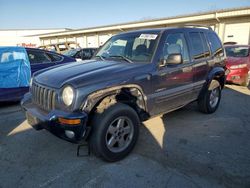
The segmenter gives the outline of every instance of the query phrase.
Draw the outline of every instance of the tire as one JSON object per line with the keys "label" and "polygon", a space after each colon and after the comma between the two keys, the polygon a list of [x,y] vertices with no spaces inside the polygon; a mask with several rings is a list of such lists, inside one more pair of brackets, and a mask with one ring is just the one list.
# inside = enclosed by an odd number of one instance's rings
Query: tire
{"label": "tire", "polygon": [[250,79],[249,81],[249,75],[247,75],[244,82],[240,85],[247,87],[248,87]]}
{"label": "tire", "polygon": [[109,106],[104,109],[97,109],[92,120],[92,131],[89,142],[91,151],[97,156],[102,158],[107,161],[112,162],[117,161],[122,159],[130,153],[134,147],[138,138],[139,134],[139,129],[140,121],[138,116],[136,112],[132,108],[125,104],[120,103],[116,103]]}
{"label": "tire", "polygon": [[219,105],[221,98],[221,88],[220,83],[216,80],[212,80],[212,81],[207,89],[202,94],[199,98],[198,101],[199,110],[204,113],[210,114],[216,111]]}

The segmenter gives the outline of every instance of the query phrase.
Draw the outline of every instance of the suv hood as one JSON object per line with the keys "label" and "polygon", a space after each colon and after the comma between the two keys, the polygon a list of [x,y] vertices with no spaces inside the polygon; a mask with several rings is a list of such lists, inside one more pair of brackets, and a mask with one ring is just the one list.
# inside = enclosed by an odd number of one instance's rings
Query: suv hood
{"label": "suv hood", "polygon": [[241,64],[245,64],[250,63],[248,61],[248,57],[227,57],[226,61],[226,65],[229,66]]}
{"label": "suv hood", "polygon": [[[39,83],[46,86],[54,88],[61,88],[66,84],[70,84],[76,88],[81,87],[85,85],[88,85],[105,81],[118,79],[126,75],[131,74],[131,70],[137,67],[141,67],[143,64],[136,63],[132,64],[126,62],[120,61],[122,62],[114,61],[105,61],[90,60],[74,63],[72,63],[52,68],[40,71],[35,74],[34,80]],[[132,78],[127,76],[126,76],[128,78]]]}

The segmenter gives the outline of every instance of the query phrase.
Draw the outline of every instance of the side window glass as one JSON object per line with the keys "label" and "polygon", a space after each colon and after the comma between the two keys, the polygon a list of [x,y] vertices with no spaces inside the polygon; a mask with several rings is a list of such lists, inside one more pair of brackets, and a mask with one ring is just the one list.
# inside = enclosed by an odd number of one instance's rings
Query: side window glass
{"label": "side window glass", "polygon": [[208,38],[210,47],[213,55],[216,56],[222,56],[224,55],[221,43],[219,39],[215,33],[208,33]]}
{"label": "side window glass", "polygon": [[205,51],[203,43],[201,36],[202,35],[198,32],[193,32],[189,33],[189,35],[191,40],[192,50],[192,58],[195,60],[201,59],[205,57]]}
{"label": "side window glass", "polygon": [[52,62],[61,62],[63,59],[63,57],[55,54],[50,53],[46,53],[46,55],[50,58]]}
{"label": "side window glass", "polygon": [[36,64],[49,63],[51,62],[48,56],[45,56],[47,55],[43,52],[35,51],[27,51],[30,63],[32,64]]}
{"label": "side window glass", "polygon": [[87,59],[91,58],[91,53],[89,49],[84,50],[82,51],[83,57],[82,55],[83,59]]}
{"label": "side window glass", "polygon": [[82,52],[80,51],[78,51],[75,56],[75,58],[77,58],[81,59],[82,57],[81,56]]}
{"label": "side window glass", "polygon": [[167,59],[168,55],[176,53],[181,53],[184,62],[189,62],[189,57],[188,52],[187,45],[185,37],[183,33],[174,33],[176,34],[171,34],[167,35],[166,40],[165,40],[162,54],[162,58]]}
{"label": "side window glass", "polygon": [[209,57],[210,56],[210,52],[209,48],[208,43],[204,34],[205,33],[201,33],[202,43],[203,41],[204,53],[204,57]]}

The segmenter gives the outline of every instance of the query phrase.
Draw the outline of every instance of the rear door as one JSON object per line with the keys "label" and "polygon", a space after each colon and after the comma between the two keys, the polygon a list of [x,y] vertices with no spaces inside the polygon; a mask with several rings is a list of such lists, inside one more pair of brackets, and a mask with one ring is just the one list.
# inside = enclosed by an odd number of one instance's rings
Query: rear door
{"label": "rear door", "polygon": [[197,98],[202,87],[206,80],[208,72],[209,72],[209,68],[208,63],[212,60],[207,40],[203,32],[196,31],[193,31],[189,32],[189,43],[191,51],[191,60],[193,64],[193,72],[194,76],[193,78],[194,94],[194,98]]}

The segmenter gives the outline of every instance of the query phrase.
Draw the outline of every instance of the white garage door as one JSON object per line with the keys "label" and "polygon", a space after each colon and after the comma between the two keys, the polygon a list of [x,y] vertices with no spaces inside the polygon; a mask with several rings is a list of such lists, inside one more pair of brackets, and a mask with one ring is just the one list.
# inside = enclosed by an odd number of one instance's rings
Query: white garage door
{"label": "white garage door", "polygon": [[98,39],[97,41],[97,36],[87,36],[87,47],[98,47],[98,41],[97,43]]}
{"label": "white garage door", "polygon": [[82,48],[86,47],[86,44],[84,44],[85,42],[84,43],[84,38],[82,37],[77,37],[76,40],[79,46]]}
{"label": "white garage door", "polygon": [[99,38],[99,46],[103,45],[112,35],[100,35]]}
{"label": "white garage door", "polygon": [[231,24],[227,24],[225,28],[224,42],[237,42],[237,44],[249,44],[250,36],[250,22],[248,23]]}

